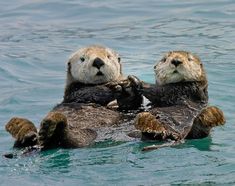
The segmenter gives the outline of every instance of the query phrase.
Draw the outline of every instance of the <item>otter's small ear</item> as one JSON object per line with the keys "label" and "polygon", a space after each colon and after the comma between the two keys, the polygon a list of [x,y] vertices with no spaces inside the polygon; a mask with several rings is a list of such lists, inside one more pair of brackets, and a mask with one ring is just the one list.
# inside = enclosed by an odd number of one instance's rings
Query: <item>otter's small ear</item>
{"label": "otter's small ear", "polygon": [[188,53],[188,61],[193,61],[194,60],[194,56],[192,54]]}
{"label": "otter's small ear", "polygon": [[67,71],[70,72],[71,70],[71,63],[70,59],[67,63]]}
{"label": "otter's small ear", "polygon": [[119,56],[118,58],[118,62],[120,63],[121,62],[121,58]]}

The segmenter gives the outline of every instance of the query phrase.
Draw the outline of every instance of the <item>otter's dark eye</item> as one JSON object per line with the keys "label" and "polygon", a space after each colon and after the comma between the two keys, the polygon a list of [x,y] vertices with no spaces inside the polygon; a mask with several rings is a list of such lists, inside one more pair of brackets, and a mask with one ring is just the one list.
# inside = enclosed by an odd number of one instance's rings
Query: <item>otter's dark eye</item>
{"label": "otter's dark eye", "polygon": [[80,57],[81,62],[84,62],[85,60],[85,58],[84,57]]}
{"label": "otter's dark eye", "polygon": [[107,55],[107,58],[110,59],[111,57],[111,55]]}
{"label": "otter's dark eye", "polygon": [[118,61],[120,64],[121,59],[122,58],[118,57]]}

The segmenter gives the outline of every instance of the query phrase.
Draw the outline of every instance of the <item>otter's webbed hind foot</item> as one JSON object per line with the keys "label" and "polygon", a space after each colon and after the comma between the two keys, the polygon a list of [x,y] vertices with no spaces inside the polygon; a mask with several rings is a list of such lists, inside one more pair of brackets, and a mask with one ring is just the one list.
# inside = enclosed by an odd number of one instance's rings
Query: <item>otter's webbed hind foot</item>
{"label": "otter's webbed hind foot", "polygon": [[209,106],[211,107],[205,107],[207,108],[203,109],[201,113],[195,118],[192,128],[186,138],[190,139],[194,139],[203,138],[208,136],[212,128],[218,126],[224,125],[226,121],[223,112],[219,108],[214,106]]}
{"label": "otter's webbed hind foot", "polygon": [[81,147],[88,146],[93,143],[96,137],[97,137],[97,133],[94,131],[90,129],[79,129],[69,130],[66,116],[58,112],[50,112],[43,120],[40,127],[39,134],[39,144],[43,151],[44,150],[57,147],[70,148],[77,148]]}
{"label": "otter's webbed hind foot", "polygon": [[40,146],[44,149],[55,148],[61,146],[61,144],[63,141],[64,135],[67,125],[67,117],[62,114],[58,112],[50,112],[42,121],[40,125],[39,136],[39,142]]}
{"label": "otter's webbed hind foot", "polygon": [[38,143],[38,139],[37,130],[33,123],[32,122],[28,120],[23,118],[14,117],[6,124],[5,128],[16,140],[14,146],[15,147],[19,147],[17,148],[24,147],[33,146],[37,144]]}

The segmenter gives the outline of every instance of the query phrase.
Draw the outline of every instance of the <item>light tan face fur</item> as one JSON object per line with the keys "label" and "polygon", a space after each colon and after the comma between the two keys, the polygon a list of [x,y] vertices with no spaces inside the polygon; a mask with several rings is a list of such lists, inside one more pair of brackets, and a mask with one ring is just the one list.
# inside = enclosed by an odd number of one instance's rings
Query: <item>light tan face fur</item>
{"label": "light tan face fur", "polygon": [[204,75],[204,71],[201,63],[198,57],[188,52],[182,51],[174,51],[172,52],[168,52],[154,67],[155,74],[157,83],[161,85],[172,83],[175,83],[185,81],[199,81],[202,79]]}
{"label": "light tan face fur", "polygon": [[[72,81],[78,81],[85,84],[100,84],[108,82],[117,80],[121,75],[121,68],[120,59],[117,53],[112,50],[112,49],[101,46],[91,46],[89,47],[83,48],[72,54],[68,62],[68,64],[70,67],[70,73],[72,77]],[[95,63],[95,61],[98,61],[98,63]],[[95,65],[94,64],[99,64],[97,65],[99,66]],[[102,61],[101,63],[99,62]]]}

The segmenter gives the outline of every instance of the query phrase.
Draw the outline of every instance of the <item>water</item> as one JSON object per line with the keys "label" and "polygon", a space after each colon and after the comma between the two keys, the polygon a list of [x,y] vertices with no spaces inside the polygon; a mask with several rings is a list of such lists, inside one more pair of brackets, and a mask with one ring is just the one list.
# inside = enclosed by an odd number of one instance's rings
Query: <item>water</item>
{"label": "water", "polygon": [[235,52],[235,2],[231,0],[214,0],[183,1],[169,0],[155,1],[151,0],[145,1],[138,0],[134,1],[119,0],[111,1],[106,0],[100,1],[89,0],[85,1],[68,0],[52,1],[37,0],[33,1],[26,0],[10,1],[0,2],[0,99],[0,154],[12,151],[13,140],[4,128],[5,123],[13,116],[19,116],[29,118],[38,125],[40,121],[50,109],[62,100],[65,77],[65,63],[69,55],[78,48],[92,44],[102,44],[113,48],[121,54],[125,74],[134,74],[146,81],[153,82],[153,63],[169,50],[188,50],[198,54],[204,63],[208,73],[209,85],[210,104],[218,106],[223,109],[227,120],[226,126],[214,129],[209,138],[188,141],[184,144],[173,148],[166,148],[145,153],[140,152],[145,143],[138,141],[114,144],[104,143],[96,147],[70,150],[56,149],[29,157],[24,157],[10,160],[0,157],[0,185],[122,185],[168,185],[172,184],[235,185],[235,144],[234,140],[235,104],[235,62],[234,58]]}

